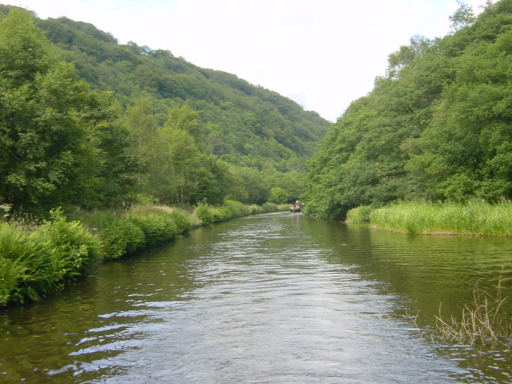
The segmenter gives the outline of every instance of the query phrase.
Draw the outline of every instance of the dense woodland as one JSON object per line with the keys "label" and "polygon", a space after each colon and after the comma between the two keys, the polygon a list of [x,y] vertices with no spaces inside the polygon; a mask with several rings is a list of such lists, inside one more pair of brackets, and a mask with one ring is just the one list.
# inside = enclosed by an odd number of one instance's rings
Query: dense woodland
{"label": "dense woodland", "polygon": [[328,123],[313,112],[305,112],[298,104],[271,91],[258,87],[227,73],[200,68],[172,55],[169,51],[155,50],[132,43],[120,45],[111,35],[98,30],[92,25],[63,18],[42,20],[26,10],[0,5],[0,204],[6,204],[19,211],[42,212],[57,206],[78,206],[88,208],[104,208],[125,206],[137,201],[179,205],[192,205],[201,202],[217,204],[228,198],[248,203],[283,202],[298,198],[302,192],[302,176],[306,160],[313,152],[315,145],[328,129]]}
{"label": "dense woodland", "polygon": [[378,207],[397,200],[416,200],[464,202],[473,198],[492,202],[512,198],[512,0],[503,0],[489,5],[477,18],[468,6],[462,5],[452,17],[452,32],[445,37],[433,40],[417,37],[411,39],[411,43],[390,55],[386,76],[377,78],[372,93],[353,102],[328,133],[310,162],[306,190],[309,212],[323,217],[344,218],[349,209],[364,205]]}

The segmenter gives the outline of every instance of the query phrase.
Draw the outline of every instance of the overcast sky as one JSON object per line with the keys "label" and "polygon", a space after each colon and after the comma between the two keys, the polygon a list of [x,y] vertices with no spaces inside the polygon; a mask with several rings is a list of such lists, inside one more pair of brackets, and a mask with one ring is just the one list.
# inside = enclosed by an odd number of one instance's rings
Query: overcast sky
{"label": "overcast sky", "polygon": [[[133,41],[140,45],[146,45],[153,49],[166,49],[198,66],[230,72],[252,83],[278,92],[295,100],[306,109],[315,111],[325,118],[335,121],[353,100],[365,95],[372,89],[375,77],[385,73],[388,55],[410,41],[411,36],[420,35],[430,38],[441,37],[450,31],[449,17],[458,7],[456,0],[143,0],[22,0],[18,1],[0,0],[0,3],[17,5],[33,10],[41,18],[65,16],[72,19],[91,23],[100,29],[111,33],[121,43]],[[469,0],[475,11],[479,12],[487,0]]]}

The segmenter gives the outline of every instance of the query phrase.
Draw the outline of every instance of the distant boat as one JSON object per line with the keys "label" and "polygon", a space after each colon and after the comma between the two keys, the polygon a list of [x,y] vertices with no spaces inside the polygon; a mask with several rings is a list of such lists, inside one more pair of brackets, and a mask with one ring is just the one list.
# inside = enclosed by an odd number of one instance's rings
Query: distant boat
{"label": "distant boat", "polygon": [[299,204],[298,201],[297,202],[291,205],[290,208],[290,212],[301,212],[301,210],[304,205],[305,204]]}

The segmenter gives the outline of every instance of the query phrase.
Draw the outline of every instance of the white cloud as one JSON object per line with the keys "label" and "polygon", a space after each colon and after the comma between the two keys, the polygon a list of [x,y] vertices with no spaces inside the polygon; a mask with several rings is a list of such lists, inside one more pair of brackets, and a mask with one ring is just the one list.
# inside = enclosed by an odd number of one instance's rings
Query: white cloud
{"label": "white cloud", "polygon": [[[316,111],[330,120],[335,120],[353,100],[370,92],[375,76],[384,74],[387,64],[387,56],[417,34],[432,38],[442,36],[450,30],[448,17],[457,7],[456,0],[361,0],[357,1],[333,0],[148,0],[144,1],[100,0],[38,0],[7,1],[31,9],[42,17],[56,17],[63,16],[95,24],[98,28],[110,32],[123,44],[130,40],[155,49],[167,49],[197,65],[231,72],[251,82],[276,91],[297,101],[307,109]],[[485,4],[485,0],[475,0],[468,2],[475,7]]]}

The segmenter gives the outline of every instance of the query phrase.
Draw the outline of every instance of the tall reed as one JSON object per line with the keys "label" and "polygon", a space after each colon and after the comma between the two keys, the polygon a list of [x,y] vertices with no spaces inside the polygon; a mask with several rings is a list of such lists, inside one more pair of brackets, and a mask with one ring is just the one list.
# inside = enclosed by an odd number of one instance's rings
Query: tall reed
{"label": "tall reed", "polygon": [[415,234],[466,234],[500,236],[512,236],[512,204],[506,201],[496,204],[491,204],[475,200],[466,204],[446,203],[402,202],[372,211],[369,222],[379,228]]}

